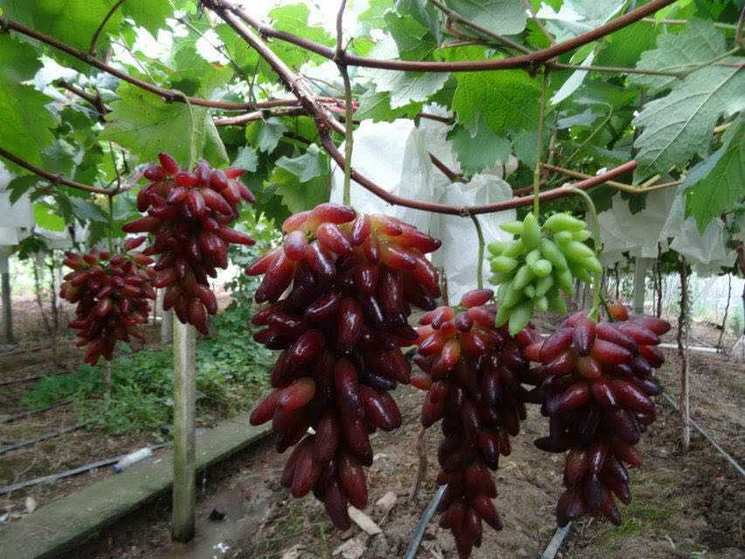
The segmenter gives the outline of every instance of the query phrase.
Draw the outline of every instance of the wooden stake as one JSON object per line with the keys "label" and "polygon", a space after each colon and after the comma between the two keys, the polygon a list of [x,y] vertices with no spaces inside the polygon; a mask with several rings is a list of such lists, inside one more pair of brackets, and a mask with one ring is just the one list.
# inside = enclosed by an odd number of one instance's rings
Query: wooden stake
{"label": "wooden stake", "polygon": [[688,295],[688,271],[685,258],[681,257],[679,264],[680,286],[680,311],[678,323],[678,332],[677,336],[678,350],[681,363],[680,374],[680,387],[679,408],[682,424],[682,436],[681,441],[683,450],[687,452],[690,446],[690,391],[688,374],[689,370],[688,350],[689,318],[690,313]]}
{"label": "wooden stake", "polygon": [[645,283],[648,260],[639,256],[635,261],[633,295],[633,312],[637,314],[644,314],[644,309],[645,295],[646,287]]}
{"label": "wooden stake", "polygon": [[4,252],[0,252],[0,270],[2,273],[1,287],[2,295],[3,320],[4,328],[4,341],[8,344],[14,344],[15,340],[13,332],[12,316],[11,290],[9,268],[9,256]]}
{"label": "wooden stake", "polygon": [[196,483],[195,456],[195,438],[194,421],[195,415],[196,369],[195,365],[196,353],[196,333],[193,327],[174,320],[174,467],[172,537],[177,542],[188,542],[194,537],[195,523]]}
{"label": "wooden stake", "polygon": [[170,344],[173,340],[173,311],[169,311],[163,310],[163,297],[164,293],[161,289],[156,303],[160,308],[161,313],[160,332],[160,343],[165,344]]}

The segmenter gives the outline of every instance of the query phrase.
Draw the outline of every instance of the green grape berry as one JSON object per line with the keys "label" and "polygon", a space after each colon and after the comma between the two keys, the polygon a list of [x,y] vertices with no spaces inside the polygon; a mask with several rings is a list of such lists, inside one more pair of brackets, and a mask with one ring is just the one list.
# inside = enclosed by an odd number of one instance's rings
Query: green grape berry
{"label": "green grape berry", "polygon": [[565,296],[572,296],[575,279],[585,282],[591,281],[594,274],[602,273],[602,266],[594,251],[586,242],[592,237],[584,222],[566,213],[557,213],[547,218],[542,227],[534,214],[528,213],[522,221],[513,221],[502,224],[501,228],[515,237],[510,241],[499,241],[488,244],[489,256],[492,275],[491,282],[499,286],[496,297],[499,304],[496,320],[498,326],[509,324],[509,331],[514,334],[526,325],[534,312],[552,311],[562,313],[566,312]]}

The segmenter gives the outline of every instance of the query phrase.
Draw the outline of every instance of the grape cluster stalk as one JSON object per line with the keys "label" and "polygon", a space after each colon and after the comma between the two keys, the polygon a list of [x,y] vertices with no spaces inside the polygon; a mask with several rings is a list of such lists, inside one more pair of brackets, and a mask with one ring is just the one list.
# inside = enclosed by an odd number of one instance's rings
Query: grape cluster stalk
{"label": "grape cluster stalk", "polygon": [[155,292],[152,286],[154,272],[150,266],[153,262],[150,257],[138,252],[129,252],[142,244],[143,240],[132,239],[124,242],[124,254],[111,255],[108,251],[94,249],[84,254],[65,252],[64,265],[73,270],[65,275],[60,290],[60,297],[76,305],[75,318],[68,326],[77,331],[77,347],[86,347],[85,362],[94,366],[101,357],[111,361],[117,341],[129,342],[133,337],[145,341],[139,327],[146,322],[150,311],[150,301],[155,299]]}
{"label": "grape cluster stalk", "polygon": [[447,486],[439,508],[441,515],[440,526],[450,529],[455,539],[459,557],[468,558],[474,546],[480,547],[482,539],[482,520],[497,531],[503,527],[492,499],[497,496],[497,489],[490,470],[498,469],[500,455],[508,456],[511,452],[510,437],[519,434],[520,422],[526,418],[525,398],[528,392],[521,386],[529,372],[529,363],[522,355],[522,348],[536,343],[540,338],[532,327],[526,327],[514,338],[509,335],[507,327],[495,327],[496,305],[489,303],[493,294],[491,290],[477,289],[464,294],[459,307],[441,306],[423,315],[418,329],[417,352],[413,360],[422,370],[412,376],[412,384],[428,392],[422,408],[421,422],[426,428],[441,420],[442,440],[437,454],[441,470],[436,481]]}
{"label": "grape cluster stalk", "polygon": [[656,407],[652,398],[663,391],[652,373],[664,363],[664,356],[658,347],[659,337],[670,329],[670,324],[663,320],[648,316],[630,316],[626,308],[619,304],[609,306],[611,321],[593,321],[583,311],[570,315],[554,334],[525,348],[525,357],[540,364],[532,373],[543,380],[536,390],[542,402],[541,413],[549,418],[549,435],[534,442],[542,450],[554,453],[567,453],[563,478],[565,489],[558,502],[556,512],[558,524],[563,527],[570,521],[586,515],[604,518],[618,525],[622,519],[615,500],[628,504],[631,498],[628,468],[641,465],[641,458],[634,446],[639,442],[641,434],[656,419]]}
{"label": "grape cluster stalk", "polygon": [[236,219],[241,201],[255,202],[254,194],[238,179],[245,171],[235,168],[213,169],[204,161],[198,162],[191,172],[182,169],[170,155],[163,153],[159,155],[159,163],[149,166],[143,174],[151,183],[141,189],[137,197],[137,207],[140,212],[147,212],[146,216],[124,225],[123,231],[129,233],[150,233],[153,237],[152,243],[144,252],[150,255],[159,255],[155,268],[154,287],[166,288],[163,304],[165,310],[173,309],[181,322],[191,324],[204,335],[208,334],[208,316],[216,313],[218,309],[217,299],[209,284],[209,277],[216,278],[218,268],[226,268],[228,263],[228,249],[230,244],[253,245],[254,241],[250,236],[228,226]]}
{"label": "grape cluster stalk", "polygon": [[367,505],[368,495],[365,467],[373,463],[370,433],[395,430],[401,425],[401,412],[390,393],[397,385],[410,382],[411,365],[400,349],[415,342],[418,333],[407,322],[413,306],[432,310],[440,293],[437,272],[424,255],[439,248],[440,242],[401,221],[382,215],[358,215],[350,207],[323,203],[312,210],[292,215],[283,223],[284,243],[256,261],[245,270],[250,275],[264,275],[255,293],[256,302],[265,305],[252,318],[254,324],[264,327],[253,336],[268,348],[281,351],[271,373],[272,392],[254,408],[250,420],[255,426],[271,420],[279,453],[293,447],[280,480],[298,498],[312,492],[323,503],[333,524],[341,530],[349,528],[348,504],[360,509]]}

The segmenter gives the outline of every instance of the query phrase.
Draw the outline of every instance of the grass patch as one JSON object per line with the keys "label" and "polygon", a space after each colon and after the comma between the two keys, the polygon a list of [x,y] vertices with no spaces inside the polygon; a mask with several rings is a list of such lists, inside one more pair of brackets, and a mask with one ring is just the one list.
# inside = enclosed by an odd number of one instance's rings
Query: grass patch
{"label": "grass patch", "polygon": [[285,551],[296,545],[300,545],[305,553],[312,552],[320,559],[331,559],[332,555],[329,539],[333,529],[330,522],[326,520],[325,515],[319,516],[308,511],[302,502],[290,499],[282,508],[282,514],[277,516],[271,523],[271,531],[258,537],[256,543],[244,554],[239,555],[240,559],[281,559]]}
{"label": "grass patch", "polygon": [[664,502],[652,500],[649,496],[633,498],[629,506],[622,509],[623,523],[618,527],[610,526],[599,535],[598,543],[613,550],[619,549],[621,542],[628,538],[638,536],[644,531],[660,532],[667,528],[669,519],[673,516],[675,509],[675,503],[668,500]]}
{"label": "grass patch", "polygon": [[[95,367],[84,365],[71,374],[50,376],[39,381],[23,398],[23,404],[30,409],[40,409],[65,399],[73,399],[80,421],[89,421],[93,426],[111,433],[155,430],[172,422],[173,357],[170,347],[133,352],[126,346],[120,346],[117,357],[112,361],[112,392],[110,401],[103,401],[103,373],[107,364],[101,363]],[[267,371],[273,361],[271,352],[252,340],[248,305],[234,305],[213,319],[215,336],[199,339],[197,349],[197,416],[202,422],[229,416],[248,408],[257,395],[267,386]]]}

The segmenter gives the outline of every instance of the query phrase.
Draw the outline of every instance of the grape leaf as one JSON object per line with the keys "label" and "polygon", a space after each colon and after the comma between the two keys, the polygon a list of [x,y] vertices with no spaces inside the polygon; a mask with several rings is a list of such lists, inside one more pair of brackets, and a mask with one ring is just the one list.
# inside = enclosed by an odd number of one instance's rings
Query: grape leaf
{"label": "grape leaf", "polygon": [[641,178],[657,172],[666,173],[671,166],[684,164],[695,154],[707,155],[713,129],[720,115],[729,116],[745,108],[745,73],[736,65],[742,63],[745,59],[729,59],[737,67],[725,66],[707,66],[689,75],[666,96],[648,103],[634,121],[635,125],[644,129],[634,144],[639,151],[637,158],[640,164],[636,174]]}
{"label": "grape leaf", "polygon": [[32,78],[41,65],[37,59],[38,55],[34,48],[27,43],[22,43],[5,34],[0,33],[0,146],[35,164],[41,164],[43,159],[41,154],[45,148],[51,144],[54,138],[50,129],[55,126],[55,119],[45,106],[51,99],[32,87],[21,83]]}
{"label": "grape leaf", "polygon": [[393,0],[369,0],[367,9],[358,16],[358,21],[363,27],[365,32],[369,32],[370,29],[381,28],[385,26],[384,16],[387,11],[393,8]]}
{"label": "grape leaf", "polygon": [[485,169],[493,166],[498,162],[506,161],[511,152],[511,145],[508,139],[497,136],[486,125],[480,125],[475,133],[465,127],[457,126],[449,138],[452,142],[455,153],[462,169],[468,175],[473,175],[479,173]]}
{"label": "grape leaf", "polygon": [[277,165],[268,181],[274,188],[275,193],[280,196],[284,205],[293,213],[310,209],[321,203],[328,201],[330,193],[330,174],[317,176],[304,183],[293,173]]}
{"label": "grape leaf", "polygon": [[[90,45],[92,37],[117,0],[0,0],[0,6],[10,18],[18,20],[37,30],[50,35],[68,44],[87,51]],[[99,52],[104,51],[109,43],[109,36],[122,22],[122,13],[118,10],[111,15],[99,36],[97,46]],[[139,0],[143,2],[152,0]]]}
{"label": "grape leaf", "polygon": [[523,70],[508,70],[499,72],[481,73],[462,73],[457,76],[458,83],[453,100],[453,108],[457,115],[458,122],[473,131],[478,131],[478,124],[480,117],[495,134],[504,135],[508,130],[533,129],[537,128],[540,87]]}
{"label": "grape leaf", "polygon": [[66,224],[64,219],[58,216],[48,204],[43,202],[34,202],[33,207],[34,219],[37,225],[47,230],[59,232],[64,231]]}
{"label": "grape leaf", "polygon": [[438,43],[442,41],[442,32],[440,14],[434,5],[428,0],[396,0],[396,12],[402,15],[408,15],[412,17],[421,24],[426,27],[435,38]]}
{"label": "grape leaf", "polygon": [[123,82],[118,89],[120,99],[111,104],[112,112],[106,116],[106,124],[100,139],[115,142],[133,153],[143,162],[154,160],[160,152],[169,152],[181,165],[185,165],[190,161],[194,162],[203,154],[207,141],[206,126],[212,124],[207,110],[202,107],[191,106],[180,102],[166,103],[158,97]]}
{"label": "grape leaf", "polygon": [[406,60],[423,60],[429,57],[437,47],[437,41],[427,28],[412,17],[408,15],[405,16],[394,12],[389,12],[385,14],[386,29],[391,35],[395,41],[398,48],[399,58]]}
{"label": "grape leaf", "polygon": [[699,228],[702,233],[711,221],[732,208],[745,197],[745,117],[741,117],[732,126],[732,131],[728,130],[722,146],[712,155],[692,169],[680,189],[685,189],[686,199],[686,214],[694,216]]}
{"label": "grape leaf", "polygon": [[215,28],[215,31],[222,42],[225,49],[230,58],[240,67],[242,71],[251,75],[259,62],[260,58],[257,52],[249,47],[245,41],[227,24],[221,24]]}
{"label": "grape leaf", "polygon": [[191,35],[178,43],[173,56],[173,71],[169,75],[169,81],[172,88],[183,92],[188,95],[196,95],[210,98],[214,90],[226,84],[233,77],[233,72],[229,67],[207,62],[198,52],[196,44],[198,37]]}
{"label": "grape leaf", "polygon": [[[336,40],[321,27],[308,25],[308,19],[310,11],[306,4],[292,4],[278,7],[272,10],[269,14],[272,20],[273,26],[276,30],[300,35],[306,39],[329,46],[334,45]],[[308,61],[318,64],[324,62],[326,59],[317,54],[302,49],[293,45],[279,41],[271,43],[272,50],[290,66],[297,69]]]}
{"label": "grape leaf", "polygon": [[[133,19],[137,25],[144,27],[153,33],[164,26],[165,19],[173,13],[172,2],[147,0],[127,0],[120,6],[123,14]],[[184,4],[184,2],[177,2],[177,4]],[[182,7],[177,5],[176,8]]]}
{"label": "grape leaf", "polygon": [[237,154],[235,159],[232,163],[231,166],[245,170],[251,173],[256,171],[258,164],[258,158],[256,149],[251,146],[243,146]]}
{"label": "grape leaf", "polygon": [[444,72],[439,73],[413,72],[379,71],[374,80],[376,91],[380,93],[390,93],[390,105],[392,109],[398,109],[406,106],[414,102],[423,102],[442,88],[448,80],[449,74]]}
{"label": "grape leaf", "polygon": [[411,103],[395,109],[391,108],[391,97],[389,92],[377,92],[374,88],[370,88],[360,96],[358,109],[355,112],[355,118],[361,120],[370,119],[375,122],[384,121],[391,121],[397,118],[413,118],[420,112],[422,107],[421,103]]}
{"label": "grape leaf", "polygon": [[635,66],[644,52],[654,47],[658,32],[658,28],[653,25],[633,25],[621,29],[604,38],[605,45],[597,55],[597,65],[603,65],[629,67]]}
{"label": "grape leaf", "polygon": [[459,14],[467,19],[478,23],[483,27],[499,35],[515,35],[520,33],[526,28],[527,14],[525,7],[521,1],[509,0],[446,0],[446,5]]}
{"label": "grape leaf", "polygon": [[9,199],[11,204],[15,203],[33,187],[41,181],[41,178],[36,175],[23,175],[15,178],[8,184],[6,188],[10,193]]}
{"label": "grape leaf", "polygon": [[[691,70],[694,66],[711,60],[725,52],[726,45],[724,35],[714,27],[712,22],[697,20],[693,20],[679,33],[660,34],[657,40],[657,48],[643,52],[636,68],[648,70],[679,71]],[[669,76],[640,75],[636,74],[628,77],[631,84],[648,87],[653,91],[659,91],[672,87],[679,79],[675,77]]]}
{"label": "grape leaf", "polygon": [[87,221],[91,221],[103,223],[108,223],[108,217],[101,208],[101,207],[89,200],[78,197],[74,197],[69,199],[72,205],[72,212],[74,216],[84,223]]}
{"label": "grape leaf", "polygon": [[302,155],[292,158],[285,156],[280,157],[276,162],[277,166],[288,171],[296,176],[300,182],[304,183],[323,174],[328,174],[328,160],[316,145],[312,143]]}
{"label": "grape leaf", "polygon": [[276,117],[272,117],[262,121],[256,122],[246,128],[246,138],[250,145],[254,145],[262,152],[270,154],[274,151],[283,135],[288,129],[282,120]]}

